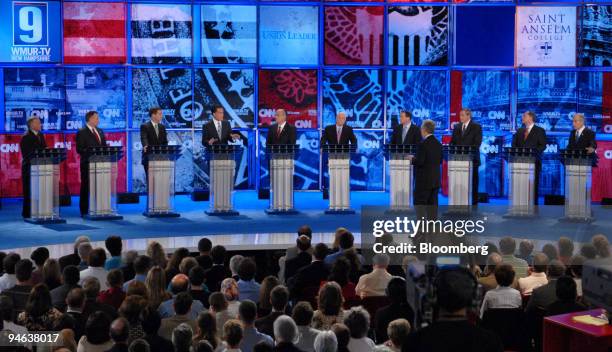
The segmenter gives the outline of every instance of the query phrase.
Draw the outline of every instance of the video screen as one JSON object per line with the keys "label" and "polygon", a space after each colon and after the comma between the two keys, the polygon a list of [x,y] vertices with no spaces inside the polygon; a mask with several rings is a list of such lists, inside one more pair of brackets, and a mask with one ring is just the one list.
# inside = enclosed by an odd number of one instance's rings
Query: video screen
{"label": "video screen", "polygon": [[600,5],[586,4],[582,9],[582,17],[580,37],[581,37],[581,44],[579,56],[581,66],[604,66],[608,67],[612,66],[612,33],[610,30],[610,23],[612,23],[612,5]]}
{"label": "video screen", "polygon": [[257,55],[257,10],[256,6],[241,5],[202,5],[201,9],[202,17],[202,61],[206,63],[233,64],[237,64],[256,63]]}

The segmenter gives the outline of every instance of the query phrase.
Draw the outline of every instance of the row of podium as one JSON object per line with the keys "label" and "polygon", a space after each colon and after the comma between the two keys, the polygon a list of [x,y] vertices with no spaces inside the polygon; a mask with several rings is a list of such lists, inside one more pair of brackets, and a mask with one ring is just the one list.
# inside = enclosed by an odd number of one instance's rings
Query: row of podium
{"label": "row of podium", "polygon": [[[38,150],[31,157],[31,217],[25,221],[39,224],[65,222],[60,216],[59,205],[59,165],[67,156],[64,148]],[[117,161],[123,157],[122,147],[94,147],[89,150],[89,211],[88,218],[93,220],[120,219],[116,201]],[[144,215],[148,217],[178,217],[174,204],[175,162],[180,155],[180,146],[151,146],[148,152],[148,188],[147,207]],[[534,183],[539,154],[534,148],[504,148],[504,154],[508,161],[510,177],[508,217],[532,217],[536,215]],[[591,178],[592,156],[583,151],[575,150],[565,150],[560,154],[565,167],[565,220],[586,222],[591,221]],[[205,213],[220,216],[239,215],[233,205],[233,189],[236,164],[235,156],[238,146],[230,145],[211,145],[206,148],[210,169],[210,209]],[[267,151],[270,173],[270,207],[265,211],[271,214],[295,214],[293,191],[294,162],[298,151],[298,145],[269,145]],[[350,164],[351,154],[355,153],[356,145],[324,145],[322,152],[326,155],[329,175],[329,207],[325,213],[354,213],[350,206]],[[413,188],[413,173],[412,156],[416,153],[414,145],[385,145],[385,154],[389,161],[390,177],[390,211],[410,211]],[[445,154],[448,160],[449,208],[470,209],[472,204],[472,183],[473,161],[478,152],[477,148],[465,146],[445,146]]]}

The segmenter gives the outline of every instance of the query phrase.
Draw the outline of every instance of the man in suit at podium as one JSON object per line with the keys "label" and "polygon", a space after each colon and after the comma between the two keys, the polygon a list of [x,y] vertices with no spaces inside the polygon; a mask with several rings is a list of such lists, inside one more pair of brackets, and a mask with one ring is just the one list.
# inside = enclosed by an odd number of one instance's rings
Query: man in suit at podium
{"label": "man in suit at podium", "polygon": [[31,193],[30,184],[31,168],[30,157],[32,153],[38,150],[47,148],[43,133],[41,132],[42,126],[40,118],[36,116],[30,116],[27,120],[27,125],[28,129],[22,137],[20,142],[20,146],[22,157],[22,177],[23,199],[22,218],[30,218],[31,214]]}
{"label": "man in suit at podium", "polygon": [[148,186],[148,152],[149,146],[167,146],[168,142],[166,128],[161,122],[163,118],[163,114],[161,108],[155,107],[149,110],[150,121],[143,123],[140,127],[140,135],[142,147],[142,164],[144,168]]}
{"label": "man in suit at podium", "polygon": [[413,159],[413,163],[415,171],[414,206],[426,206],[427,218],[434,219],[437,217],[438,193],[441,186],[441,175],[440,168],[443,156],[442,145],[433,134],[435,130],[435,122],[431,120],[422,121],[421,130],[422,142],[418,144],[416,153]]}
{"label": "man in suit at podium", "polygon": [[[536,148],[541,154],[546,148],[546,133],[544,129],[536,125],[536,116],[534,112],[530,111],[523,112],[522,119],[523,127],[519,128],[513,137],[512,144],[513,148],[519,147],[526,148]],[[534,204],[537,205],[538,203],[539,180],[542,166],[541,160],[537,159],[535,164],[534,179]]]}
{"label": "man in suit at podium", "polygon": [[412,124],[411,117],[411,113],[407,111],[400,111],[400,124],[394,127],[391,138],[391,144],[396,145],[416,145],[421,142],[421,136],[419,128],[416,125]]}
{"label": "man in suit at podium", "polygon": [[588,154],[593,154],[597,146],[595,139],[595,132],[585,126],[584,115],[581,113],[576,113],[573,118],[573,129],[570,133],[569,141],[567,149],[571,149],[586,150]]}
{"label": "man in suit at podium", "polygon": [[80,179],[81,183],[80,188],[80,198],[79,202],[80,208],[80,213],[82,217],[88,214],[89,206],[89,156],[88,149],[92,147],[97,147],[106,146],[106,140],[103,131],[97,127],[99,123],[99,114],[95,111],[90,111],[85,114],[86,125],[78,131],[76,136],[77,152],[80,157]]}
{"label": "man in suit at podium", "polygon": [[462,108],[460,112],[460,122],[456,124],[453,130],[452,137],[450,145],[465,146],[469,146],[476,147],[478,151],[473,161],[472,176],[472,205],[478,205],[478,183],[479,185],[478,169],[480,165],[480,156],[479,149],[482,142],[482,137],[483,135],[481,125],[473,121],[472,120],[472,113],[470,109]]}
{"label": "man in suit at podium", "polygon": [[287,118],[285,109],[276,109],[275,122],[268,131],[266,141],[266,145],[288,144],[292,145],[296,143],[296,127],[286,122]]}
{"label": "man in suit at podium", "polygon": [[220,106],[213,106],[212,111],[213,119],[203,126],[203,132],[202,143],[204,146],[209,145],[219,145],[228,144],[229,140],[234,141],[238,139],[244,139],[241,135],[232,131],[229,121],[224,121],[224,108]]}
{"label": "man in suit at podium", "polygon": [[356,138],[352,128],[346,124],[346,114],[343,112],[339,112],[336,116],[336,124],[327,126],[324,130],[321,139],[321,146],[326,144],[335,145],[340,145],[357,144],[357,138]]}

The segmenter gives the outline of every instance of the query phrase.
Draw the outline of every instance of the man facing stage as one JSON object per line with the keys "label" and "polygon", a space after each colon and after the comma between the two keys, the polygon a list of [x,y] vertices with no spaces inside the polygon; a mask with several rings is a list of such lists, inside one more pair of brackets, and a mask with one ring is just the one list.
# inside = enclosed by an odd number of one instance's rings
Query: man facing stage
{"label": "man facing stage", "polygon": [[597,146],[595,139],[595,132],[585,126],[584,115],[581,113],[576,113],[573,118],[573,125],[574,129],[570,133],[569,141],[567,149],[571,149],[586,150],[588,154],[592,154],[595,150]]}
{"label": "man facing stage", "polygon": [[233,133],[229,121],[224,121],[224,108],[220,106],[213,106],[212,111],[213,119],[203,126],[202,144],[205,146],[210,145],[228,144],[230,140],[234,141],[238,139],[244,139],[239,133]]}
{"label": "man facing stage", "polygon": [[271,125],[267,133],[266,145],[288,144],[292,144],[292,145],[296,143],[296,128],[292,125],[286,122],[287,118],[285,109],[276,109],[275,121],[276,120],[275,124]]}
{"label": "man facing stage", "polygon": [[357,139],[354,133],[352,128],[346,124],[346,115],[343,111],[336,114],[336,124],[327,126],[324,130],[321,139],[321,146],[326,144],[335,145],[340,145],[357,144]]}
{"label": "man facing stage", "polygon": [[80,157],[80,179],[81,183],[80,188],[80,202],[79,200],[81,218],[88,214],[89,206],[89,154],[88,149],[92,147],[97,147],[106,146],[106,140],[103,131],[97,127],[99,123],[99,114],[95,111],[90,111],[85,114],[86,125],[78,131],[76,136],[77,152]]}
{"label": "man facing stage", "polygon": [[161,122],[163,118],[163,114],[161,108],[155,107],[149,110],[150,121],[143,123],[140,127],[140,135],[142,147],[142,164],[144,168],[148,185],[148,158],[149,146],[164,146],[168,145],[167,133],[165,126]]}
{"label": "man facing stage", "polygon": [[391,144],[396,145],[416,145],[421,142],[421,135],[419,129],[416,125],[412,124],[411,117],[411,113],[407,111],[400,111],[400,124],[394,127],[391,138]]}
{"label": "man facing stage", "polygon": [[423,139],[418,145],[416,153],[413,159],[413,163],[415,170],[414,206],[431,206],[428,210],[428,218],[433,218],[437,215],[438,195],[441,184],[440,178],[441,178],[440,166],[443,158],[442,145],[433,134],[435,130],[435,122],[431,120],[424,120],[421,126],[421,135]]}
{"label": "man facing stage", "polygon": [[476,147],[478,151],[473,160],[472,177],[472,205],[478,204],[478,190],[479,180],[478,169],[480,165],[480,156],[479,149],[481,145],[483,135],[481,125],[473,121],[472,120],[472,113],[470,109],[462,108],[460,112],[460,123],[456,124],[453,130],[452,137],[450,145],[463,146],[469,146]]}
{"label": "man facing stage", "polygon": [[[512,144],[513,148],[519,147],[526,148],[536,148],[541,154],[546,148],[546,133],[544,129],[536,125],[536,116],[534,112],[530,111],[526,111],[522,116],[523,127],[519,128],[513,137]],[[537,205],[538,203],[539,180],[542,166],[541,160],[537,159],[535,164],[534,181],[534,204]]]}
{"label": "man facing stage", "polygon": [[46,142],[42,133],[42,126],[40,118],[36,116],[30,116],[27,120],[27,125],[28,129],[22,137],[20,143],[22,158],[22,166],[21,170],[22,174],[23,201],[22,216],[24,218],[30,218],[31,214],[31,198],[30,172],[31,168],[30,157],[33,152],[46,148]]}

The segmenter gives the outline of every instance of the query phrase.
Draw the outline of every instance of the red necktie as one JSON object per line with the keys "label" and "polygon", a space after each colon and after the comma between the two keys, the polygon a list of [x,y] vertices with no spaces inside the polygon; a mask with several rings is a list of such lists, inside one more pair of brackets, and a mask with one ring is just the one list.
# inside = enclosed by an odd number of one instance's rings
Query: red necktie
{"label": "red necktie", "polygon": [[282,127],[280,125],[277,130],[277,137],[279,137],[282,131]]}
{"label": "red necktie", "polygon": [[525,142],[529,134],[529,129],[526,129],[524,133],[524,140]]}
{"label": "red necktie", "polygon": [[92,129],[93,133],[94,131],[94,135],[95,135],[98,142],[98,144],[102,144],[101,141],[101,139],[98,133],[97,133],[96,129]]}

